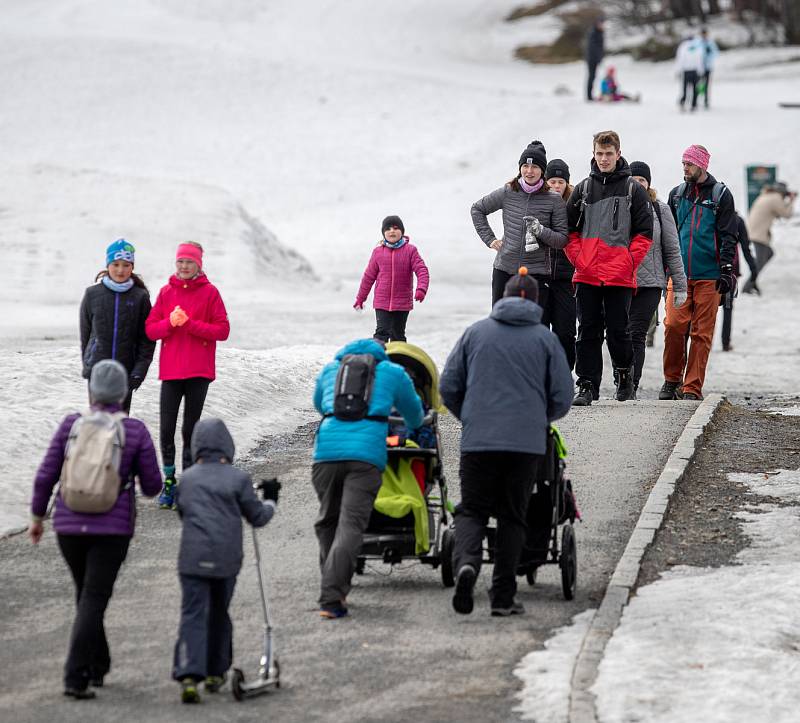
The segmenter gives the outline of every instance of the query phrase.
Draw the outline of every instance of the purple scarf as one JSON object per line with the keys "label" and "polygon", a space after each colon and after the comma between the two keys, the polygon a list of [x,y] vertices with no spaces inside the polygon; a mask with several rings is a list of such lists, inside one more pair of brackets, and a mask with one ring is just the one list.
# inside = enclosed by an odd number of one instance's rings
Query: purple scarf
{"label": "purple scarf", "polygon": [[536,192],[541,189],[544,183],[544,179],[540,178],[538,182],[533,185],[529,185],[521,176],[518,180],[518,182],[523,191],[529,194]]}

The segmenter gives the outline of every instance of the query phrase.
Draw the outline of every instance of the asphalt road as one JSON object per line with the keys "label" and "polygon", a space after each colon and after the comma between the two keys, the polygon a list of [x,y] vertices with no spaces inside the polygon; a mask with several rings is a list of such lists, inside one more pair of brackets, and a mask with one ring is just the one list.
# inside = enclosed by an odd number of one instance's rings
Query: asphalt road
{"label": "asphalt road", "polygon": [[[205,696],[201,707],[181,706],[177,686],[170,678],[172,648],[178,620],[179,594],[175,565],[179,528],[177,516],[140,499],[137,533],[108,610],[106,622],[114,667],[96,701],[76,702],[62,698],[62,668],[73,611],[73,588],[50,528],[37,549],[23,535],[0,541],[0,671],[0,721],[222,721],[275,720],[283,723],[319,721],[514,721],[514,694],[519,684],[512,672],[518,661],[579,612],[597,605],[650,489],[697,403],[641,401],[621,404],[608,401],[573,411],[559,424],[571,449],[567,465],[585,521],[577,526],[579,567],[577,596],[569,603],[563,599],[558,568],[545,567],[533,589],[520,579],[520,599],[528,610],[524,617],[494,619],[488,615],[488,571],[484,568],[478,581],[475,613],[457,617],[437,570],[411,562],[393,570],[382,564],[369,568],[348,597],[351,618],[323,622],[316,614],[318,576],[316,541],[312,529],[317,504],[309,476],[312,424],[288,436],[266,439],[248,465],[255,474],[279,473],[284,485],[278,516],[260,532],[271,596],[282,675],[281,690],[243,703],[234,703],[227,689],[217,696]],[[235,627],[235,661],[249,673],[255,673],[260,653],[262,619],[249,538],[245,539],[247,556],[231,609]],[[458,498],[458,425],[446,416],[441,423],[446,471],[453,498]]]}

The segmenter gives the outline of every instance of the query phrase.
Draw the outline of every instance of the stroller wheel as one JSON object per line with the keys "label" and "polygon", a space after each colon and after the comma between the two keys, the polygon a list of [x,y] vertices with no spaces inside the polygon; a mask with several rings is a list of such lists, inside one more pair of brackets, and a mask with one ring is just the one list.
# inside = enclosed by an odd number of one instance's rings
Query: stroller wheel
{"label": "stroller wheel", "polygon": [[537,574],[538,568],[535,567],[526,572],[526,580],[529,586],[534,586],[536,581]]}
{"label": "stroller wheel", "polygon": [[455,586],[455,580],[453,566],[453,557],[455,537],[453,528],[448,528],[443,531],[440,548],[441,573],[443,585],[447,588]]}
{"label": "stroller wheel", "polygon": [[241,687],[245,680],[245,677],[241,669],[235,668],[232,675],[231,682],[231,688],[233,696],[237,701],[241,701],[244,697],[243,692]]}
{"label": "stroller wheel", "polygon": [[577,570],[577,558],[575,537],[573,527],[569,524],[564,524],[562,532],[562,541],[561,554],[559,560],[559,565],[561,569],[562,587],[563,593],[566,600],[571,600],[575,597]]}

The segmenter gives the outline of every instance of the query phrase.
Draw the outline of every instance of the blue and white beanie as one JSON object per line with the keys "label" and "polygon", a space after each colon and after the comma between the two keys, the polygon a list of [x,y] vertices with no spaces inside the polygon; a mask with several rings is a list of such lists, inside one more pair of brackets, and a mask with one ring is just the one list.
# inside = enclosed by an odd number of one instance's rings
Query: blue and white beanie
{"label": "blue and white beanie", "polygon": [[121,260],[134,264],[135,247],[124,239],[118,239],[109,245],[106,251],[106,267],[115,261]]}

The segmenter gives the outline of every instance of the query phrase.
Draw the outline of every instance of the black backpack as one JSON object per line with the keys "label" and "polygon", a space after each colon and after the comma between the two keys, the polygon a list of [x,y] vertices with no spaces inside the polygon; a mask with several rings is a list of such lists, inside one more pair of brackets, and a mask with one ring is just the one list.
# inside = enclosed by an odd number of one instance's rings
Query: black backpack
{"label": "black backpack", "polygon": [[333,414],[324,416],[333,416],[342,421],[357,421],[365,419],[376,421],[388,422],[388,417],[384,416],[369,415],[368,410],[375,378],[375,371],[378,361],[372,354],[349,354],[342,358],[335,382]]}

